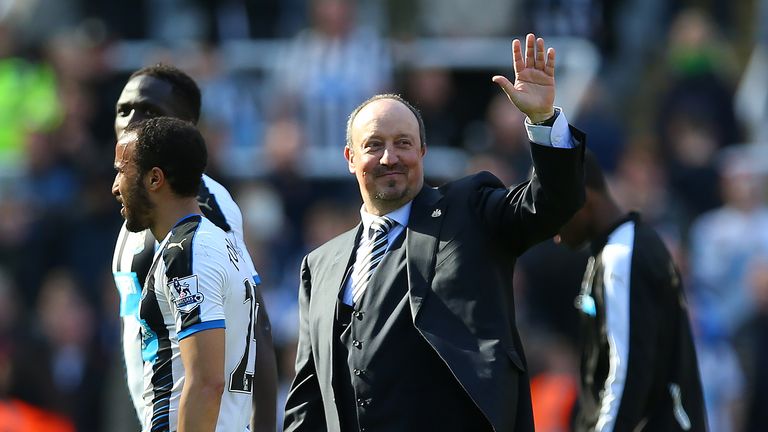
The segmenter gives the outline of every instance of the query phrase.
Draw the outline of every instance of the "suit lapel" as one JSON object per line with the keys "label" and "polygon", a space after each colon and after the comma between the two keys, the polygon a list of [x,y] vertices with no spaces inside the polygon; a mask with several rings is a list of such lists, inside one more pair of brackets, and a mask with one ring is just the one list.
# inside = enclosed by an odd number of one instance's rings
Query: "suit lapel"
{"label": "suit lapel", "polygon": [[445,211],[445,201],[441,200],[442,194],[436,189],[424,186],[413,202],[408,223],[406,242],[407,267],[410,303],[413,320],[415,324],[417,316],[430,285],[433,275],[439,235]]}
{"label": "suit lapel", "polygon": [[341,235],[339,239],[339,245],[334,254],[328,273],[330,279],[328,282],[329,286],[335,288],[332,290],[328,289],[328,294],[334,296],[334,300],[338,297],[340,290],[345,279],[346,273],[352,264],[354,259],[353,254],[356,248],[357,239],[362,229],[362,223],[359,223],[355,228]]}
{"label": "suit lapel", "polygon": [[328,288],[320,291],[322,298],[320,317],[330,317],[329,322],[323,323],[323,328],[329,334],[333,334],[333,322],[335,315],[336,304],[348,269],[351,265],[358,235],[362,228],[361,222],[357,227],[341,235],[332,256],[328,269],[324,272],[325,276],[324,280],[319,281],[319,286]]}
{"label": "suit lapel", "polygon": [[319,313],[315,315],[321,341],[330,341],[331,345],[329,349],[330,354],[328,376],[331,376],[333,369],[333,350],[334,324],[336,309],[340,291],[346,275],[347,270],[351,265],[358,235],[362,229],[362,224],[358,224],[358,226],[340,236],[337,240],[337,246],[334,250],[329,265],[322,278],[317,283],[317,287],[328,287],[315,293]]}

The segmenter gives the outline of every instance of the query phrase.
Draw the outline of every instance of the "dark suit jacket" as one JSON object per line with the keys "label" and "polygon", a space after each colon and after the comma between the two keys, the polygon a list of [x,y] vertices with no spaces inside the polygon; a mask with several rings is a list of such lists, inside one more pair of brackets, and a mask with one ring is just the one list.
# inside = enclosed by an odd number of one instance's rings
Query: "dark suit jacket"
{"label": "dark suit jacket", "polygon": [[[439,188],[424,187],[413,202],[405,238],[409,300],[414,326],[445,362],[459,382],[497,431],[533,430],[529,385],[521,344],[515,325],[512,277],[515,258],[532,245],[552,236],[583,203],[583,144],[574,150],[553,148],[532,144],[532,154],[535,171],[530,181],[508,190],[495,176],[484,172],[449,183]],[[286,405],[286,430],[340,430],[332,383],[332,340],[335,308],[346,271],[353,259],[359,226],[328,242],[306,256],[302,264],[300,290],[300,332],[295,377]],[[405,405],[402,411],[392,415],[414,415],[418,410]],[[581,144],[584,135],[572,128],[573,137]]]}

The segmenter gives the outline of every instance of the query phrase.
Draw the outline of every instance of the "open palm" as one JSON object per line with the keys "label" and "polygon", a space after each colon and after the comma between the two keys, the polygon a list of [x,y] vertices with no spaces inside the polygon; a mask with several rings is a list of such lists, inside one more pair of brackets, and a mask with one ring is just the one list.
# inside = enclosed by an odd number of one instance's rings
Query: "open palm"
{"label": "open palm", "polygon": [[513,62],[516,78],[513,85],[507,78],[498,75],[493,77],[493,81],[502,87],[512,103],[514,103],[520,111],[527,115],[530,120],[535,123],[546,120],[554,114],[555,82],[554,76],[555,66],[555,50],[551,47],[545,52],[543,38],[536,39],[533,34],[527,34],[525,56],[523,57],[520,41],[516,38],[513,42]]}

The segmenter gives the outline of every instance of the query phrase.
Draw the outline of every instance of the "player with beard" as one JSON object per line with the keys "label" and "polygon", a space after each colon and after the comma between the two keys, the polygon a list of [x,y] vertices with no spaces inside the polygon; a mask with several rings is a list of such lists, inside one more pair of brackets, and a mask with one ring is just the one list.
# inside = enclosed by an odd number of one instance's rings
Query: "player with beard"
{"label": "player with beard", "polygon": [[[143,360],[141,354],[140,323],[137,316],[140,296],[158,243],[150,231],[131,232],[124,225],[118,237],[113,257],[112,271],[121,297],[120,313],[123,324],[123,348],[129,390],[140,421],[144,418],[142,397],[143,383]],[[196,124],[200,114],[201,97],[199,89],[193,80],[181,70],[169,65],[156,65],[137,70],[128,80],[117,102],[114,126],[116,136],[120,137],[129,124],[145,119],[161,116],[176,117]],[[256,331],[257,361],[253,381],[253,412],[251,431],[274,431],[275,427],[277,377],[275,359],[268,316],[264,307],[260,307],[256,319],[257,324]],[[203,173],[203,180],[197,193],[197,200],[203,215],[228,234],[233,243],[239,248],[246,267],[252,272],[255,285],[255,304],[264,305],[258,286],[260,282],[244,243],[241,211],[225,187]]]}
{"label": "player with beard", "polygon": [[149,229],[155,238],[161,239],[140,298],[138,317],[141,327],[141,353],[143,361],[143,431],[246,431],[251,417],[251,387],[256,354],[254,339],[255,326],[254,287],[251,272],[229,235],[202,215],[197,197],[207,159],[207,151],[202,137],[191,123],[168,117],[160,117],[130,124],[116,144],[114,165],[117,172],[111,191],[123,206],[121,213],[126,219],[126,228],[135,233]]}

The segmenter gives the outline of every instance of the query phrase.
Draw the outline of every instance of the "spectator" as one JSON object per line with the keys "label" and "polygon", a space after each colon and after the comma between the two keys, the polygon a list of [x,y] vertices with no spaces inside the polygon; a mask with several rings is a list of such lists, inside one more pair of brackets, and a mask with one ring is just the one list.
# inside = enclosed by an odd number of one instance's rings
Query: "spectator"
{"label": "spectator", "polygon": [[768,411],[764,408],[768,407],[768,372],[764,367],[768,362],[768,256],[759,256],[750,260],[747,280],[749,285],[750,299],[755,305],[755,314],[743,324],[737,333],[736,346],[744,369],[746,389],[744,432],[756,432],[764,430],[768,422]]}
{"label": "spectator", "polygon": [[491,99],[486,112],[484,130],[476,137],[464,144],[469,150],[489,155],[493,159],[497,159],[508,171],[510,183],[517,183],[527,179],[531,166],[528,145],[528,136],[524,126],[525,115],[509,103],[503,95],[497,95]]}
{"label": "spectator", "polygon": [[302,31],[293,39],[275,68],[273,80],[276,92],[271,99],[274,103],[274,116],[281,117],[286,115],[298,117],[302,123],[309,147],[335,150],[344,142],[344,128],[348,113],[369,96],[389,88],[392,72],[391,57],[385,42],[371,29],[358,24],[355,20],[355,2],[351,0],[310,0],[312,26]]}
{"label": "spectator", "polygon": [[658,106],[658,127],[661,148],[667,161],[671,187],[675,190],[691,218],[718,205],[717,197],[717,177],[713,158],[716,151],[728,145],[741,141],[740,126],[736,120],[728,66],[734,63],[729,50],[724,49],[724,45],[708,16],[701,12],[693,10],[685,10],[676,17],[669,32],[669,50],[667,54],[666,89]]}
{"label": "spectator", "polygon": [[79,432],[99,431],[101,423],[100,393],[104,362],[94,341],[93,333],[95,322],[92,310],[83,298],[71,274],[65,270],[54,270],[47,274],[40,292],[37,311],[40,327],[32,342],[18,353],[11,394],[21,399],[61,414],[74,422]]}
{"label": "spectator", "polygon": [[693,293],[701,308],[702,316],[706,316],[710,325],[718,326],[726,337],[730,338],[738,327],[755,312],[755,304],[750,298],[747,276],[750,257],[768,255],[768,208],[764,202],[764,179],[747,155],[735,150],[726,154],[721,169],[721,193],[724,202],[723,206],[702,215],[694,221],[690,232],[692,284]]}
{"label": "spectator", "polygon": [[417,69],[409,71],[405,84],[407,97],[415,103],[420,109],[426,129],[430,131],[430,146],[443,146],[456,147],[460,145],[459,141],[461,132],[458,126],[457,102],[454,93],[454,85],[450,70],[440,68],[430,68],[428,69]]}

